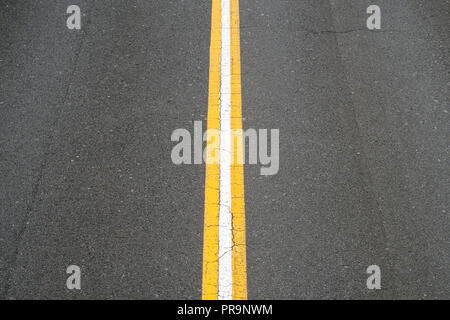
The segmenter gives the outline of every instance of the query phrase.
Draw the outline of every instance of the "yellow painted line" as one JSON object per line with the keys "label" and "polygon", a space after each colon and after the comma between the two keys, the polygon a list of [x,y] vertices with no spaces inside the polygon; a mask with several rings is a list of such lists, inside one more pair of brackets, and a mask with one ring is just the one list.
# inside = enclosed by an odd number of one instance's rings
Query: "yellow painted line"
{"label": "yellow painted line", "polygon": [[206,150],[206,166],[205,181],[204,226],[203,263],[202,299],[207,300],[217,300],[218,296],[218,262],[219,258],[218,254],[219,230],[219,173],[220,167],[216,157],[219,156],[219,141],[211,141],[215,138],[218,139],[218,135],[213,136],[213,130],[220,130],[220,109],[219,105],[220,85],[220,63],[221,41],[221,0],[212,0],[211,36],[210,53],[209,90],[207,124],[208,132]]}
{"label": "yellow painted line", "polygon": [[247,281],[246,258],[246,241],[244,185],[243,150],[242,127],[242,109],[241,86],[240,38],[239,5],[239,0],[231,0],[230,4],[231,50],[231,113],[232,149],[231,182],[231,194],[232,198],[231,205],[233,228],[232,232],[234,244],[232,254],[232,269],[233,287],[232,294],[233,300],[243,300],[247,299]]}
{"label": "yellow painted line", "polygon": [[[209,88],[208,115],[208,134],[206,158],[204,229],[202,299],[207,300],[218,300],[219,280],[219,216],[220,174],[219,153],[220,141],[215,141],[218,137],[217,133],[220,128],[220,116],[221,42],[221,0],[212,0],[211,38],[210,55]],[[231,82],[231,169],[231,204],[233,244],[232,251],[232,299],[239,300],[247,299],[246,243],[245,224],[244,180],[242,126],[241,70],[240,53],[239,0],[230,0],[230,38]]]}

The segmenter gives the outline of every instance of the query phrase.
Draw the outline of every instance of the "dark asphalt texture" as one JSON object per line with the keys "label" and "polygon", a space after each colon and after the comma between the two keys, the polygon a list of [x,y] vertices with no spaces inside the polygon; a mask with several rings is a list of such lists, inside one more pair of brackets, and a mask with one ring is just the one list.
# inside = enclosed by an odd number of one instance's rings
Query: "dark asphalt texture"
{"label": "dark asphalt texture", "polygon": [[[162,0],[132,1],[52,1],[0,0],[0,299],[201,299],[204,181],[204,165],[175,166],[171,160],[173,130],[184,127],[193,133],[193,121],[202,120],[206,127],[211,1]],[[248,287],[248,299],[450,299],[450,229],[449,210],[450,188],[449,146],[450,72],[450,0],[377,0],[382,10],[382,30],[369,32],[366,27],[366,8],[375,2],[367,0],[240,0],[243,119],[244,129],[280,129],[280,172],[273,176],[261,176],[259,165],[245,165]],[[382,270],[382,290],[373,291],[366,289],[366,268],[375,263]],[[82,291],[66,289],[66,268],[73,263],[82,269]],[[82,31],[66,29],[67,6],[77,4],[82,9]]]}

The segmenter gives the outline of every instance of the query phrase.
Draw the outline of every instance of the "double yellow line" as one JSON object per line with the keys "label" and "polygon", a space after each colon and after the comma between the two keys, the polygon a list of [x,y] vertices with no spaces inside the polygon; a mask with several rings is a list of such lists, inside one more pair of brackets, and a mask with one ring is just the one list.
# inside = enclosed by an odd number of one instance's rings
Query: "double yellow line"
{"label": "double yellow line", "polygon": [[[222,44],[221,37],[222,28],[221,15],[221,0],[212,0],[211,38],[210,53],[208,120],[207,127],[208,131],[206,157],[204,228],[202,299],[210,300],[218,299],[219,283],[219,214],[220,192],[220,165],[218,161],[220,152],[220,141],[213,141],[219,137],[212,132],[218,132],[220,128],[221,48]],[[241,300],[247,299],[246,250],[244,193],[242,123],[241,73],[240,50],[239,0],[230,0],[230,27],[231,93],[231,115],[230,128],[233,133],[229,139],[233,140],[231,152],[231,201],[232,229],[232,299]]]}

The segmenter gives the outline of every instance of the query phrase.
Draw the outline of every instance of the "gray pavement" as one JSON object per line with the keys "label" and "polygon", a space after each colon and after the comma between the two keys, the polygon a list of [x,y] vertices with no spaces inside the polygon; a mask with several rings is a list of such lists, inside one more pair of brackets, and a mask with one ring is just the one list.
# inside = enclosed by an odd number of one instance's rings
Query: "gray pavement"
{"label": "gray pavement", "polygon": [[[448,298],[450,291],[450,228],[448,215],[449,195],[449,54],[450,42],[448,36],[450,8],[449,1],[377,1],[382,10],[382,30],[377,32],[367,31],[365,10],[372,1],[267,1],[241,1],[243,88],[245,127],[280,128],[280,173],[273,177],[260,177],[252,167],[246,169],[246,189],[249,293],[251,297],[284,299],[313,298]],[[366,268],[373,264],[380,265],[382,272],[382,291],[370,291],[365,288]]]}
{"label": "gray pavement", "polygon": [[[199,299],[201,294],[204,182],[204,165],[176,166],[171,162],[171,132],[179,127],[193,131],[193,121],[203,120],[206,125],[211,1],[102,1],[0,0],[0,299]],[[249,299],[361,299],[450,298],[449,146],[450,0],[377,0],[382,10],[382,30],[369,32],[365,27],[366,9],[372,0],[240,0],[242,83],[244,128],[280,129],[280,172],[274,176],[260,176],[260,166],[245,165],[248,287]],[[67,265],[78,264],[82,269],[82,291],[68,291],[65,286]],[[68,30],[65,25],[67,6],[77,3],[83,11],[82,30]],[[366,268],[374,263],[382,269],[382,290],[372,291],[366,289]]]}

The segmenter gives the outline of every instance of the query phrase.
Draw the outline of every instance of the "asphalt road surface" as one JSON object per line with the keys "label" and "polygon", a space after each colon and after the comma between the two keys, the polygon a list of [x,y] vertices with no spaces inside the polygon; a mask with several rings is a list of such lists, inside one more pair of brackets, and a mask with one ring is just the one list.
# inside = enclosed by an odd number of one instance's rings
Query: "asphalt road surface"
{"label": "asphalt road surface", "polygon": [[[0,299],[200,299],[202,295],[202,272],[205,165],[175,165],[171,160],[172,132],[181,127],[193,132],[194,121],[207,122],[211,24],[211,0],[57,1],[0,0]],[[279,173],[262,177],[259,165],[245,165],[245,197],[248,299],[450,299],[450,170],[449,163],[450,121],[450,0],[239,0],[243,128],[280,129]],[[82,269],[82,290],[68,290],[66,268],[74,263]],[[81,30],[68,30],[66,7],[75,4],[82,8]],[[377,4],[381,9],[381,30],[367,30],[367,6]],[[382,290],[368,290],[366,268],[377,264],[381,270]]]}

